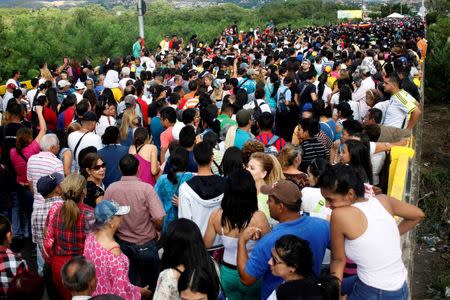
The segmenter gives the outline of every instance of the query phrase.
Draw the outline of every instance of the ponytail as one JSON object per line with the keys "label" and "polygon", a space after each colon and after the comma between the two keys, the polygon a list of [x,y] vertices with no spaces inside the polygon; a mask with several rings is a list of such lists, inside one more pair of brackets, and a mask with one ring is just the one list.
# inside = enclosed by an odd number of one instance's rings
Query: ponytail
{"label": "ponytail", "polygon": [[62,193],[62,197],[65,201],[61,209],[61,214],[64,225],[68,229],[72,228],[76,223],[80,213],[80,211],[77,204],[82,202],[84,200],[86,185],[86,180],[83,176],[76,174],[72,174],[67,177],[64,180],[61,184]]}
{"label": "ponytail", "polygon": [[67,199],[64,203],[61,209],[62,220],[63,220],[66,229],[70,229],[75,225],[79,215],[80,211],[76,203],[71,199]]}

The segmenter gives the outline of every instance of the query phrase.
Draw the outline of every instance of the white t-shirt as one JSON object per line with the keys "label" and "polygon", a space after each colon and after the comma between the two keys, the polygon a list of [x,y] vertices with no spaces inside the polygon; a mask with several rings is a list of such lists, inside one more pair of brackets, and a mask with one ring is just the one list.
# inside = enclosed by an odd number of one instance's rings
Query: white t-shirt
{"label": "white t-shirt", "polygon": [[[271,111],[270,106],[264,101],[266,100],[260,99],[256,99],[257,103],[261,110],[261,112],[267,112],[271,113]],[[244,109],[253,109],[255,108],[255,104],[254,101],[251,101],[243,106]]]}
{"label": "white t-shirt", "polygon": [[[93,146],[98,150],[102,149],[103,147],[100,136],[92,132],[88,132],[85,136],[84,133],[86,132],[76,131],[69,134],[68,141],[68,145],[70,149],[75,156],[74,156],[76,161],[78,162],[78,156],[81,150],[82,150],[88,147]],[[80,143],[77,149],[77,152],[74,151],[76,146],[80,139],[83,135],[84,135],[84,136]]]}
{"label": "white t-shirt", "polygon": [[99,120],[96,126],[96,130],[95,133],[99,136],[101,137],[104,133],[107,127],[116,125],[116,120],[115,118],[110,116],[108,117],[104,115],[102,115],[99,119]]}
{"label": "white t-shirt", "polygon": [[331,209],[325,206],[326,204],[325,198],[321,194],[320,188],[308,187],[304,187],[301,192],[302,194],[302,199],[301,210],[308,213],[312,216],[317,217],[324,219],[331,214]]}
{"label": "white t-shirt", "polygon": [[375,153],[376,146],[376,142],[370,142],[370,157],[372,165],[372,167],[373,185],[378,185],[379,183],[379,174],[383,166],[386,156],[386,152],[383,152]]}
{"label": "white t-shirt", "polygon": [[120,87],[123,89],[127,88],[126,87],[126,84],[130,79],[134,84],[135,80],[129,77],[124,77],[126,78],[122,78],[119,82]]}
{"label": "white t-shirt", "polygon": [[179,135],[181,131],[186,125],[184,123],[177,120],[172,129],[172,133],[173,137],[175,140],[179,140]]}
{"label": "white t-shirt", "polygon": [[6,111],[9,100],[13,99],[13,94],[8,92],[6,92],[3,97],[2,104],[3,112],[5,112]]}
{"label": "white t-shirt", "polygon": [[29,91],[28,91],[26,95],[29,102],[31,108],[33,106],[33,102],[34,98],[35,97],[38,90],[37,89],[33,89]]}
{"label": "white t-shirt", "polygon": [[74,94],[76,97],[77,105],[81,100],[82,102],[83,96],[82,95],[76,92]]}

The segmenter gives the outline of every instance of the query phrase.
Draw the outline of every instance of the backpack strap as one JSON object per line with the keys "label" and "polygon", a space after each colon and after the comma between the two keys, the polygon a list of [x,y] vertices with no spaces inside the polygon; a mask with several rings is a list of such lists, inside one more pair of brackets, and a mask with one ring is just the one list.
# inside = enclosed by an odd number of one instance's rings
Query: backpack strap
{"label": "backpack strap", "polygon": [[77,150],[82,140],[89,131],[85,133],[84,133],[79,140],[76,145],[74,151],[73,155],[75,155],[75,159],[78,163],[78,157],[76,157]]}
{"label": "backpack strap", "polygon": [[242,83],[237,86],[240,88],[241,88],[245,82],[246,82],[250,79],[248,78],[246,78]]}
{"label": "backpack strap", "polygon": [[269,147],[273,145],[277,142],[280,137],[276,135],[273,135],[270,139],[266,145],[266,147]]}

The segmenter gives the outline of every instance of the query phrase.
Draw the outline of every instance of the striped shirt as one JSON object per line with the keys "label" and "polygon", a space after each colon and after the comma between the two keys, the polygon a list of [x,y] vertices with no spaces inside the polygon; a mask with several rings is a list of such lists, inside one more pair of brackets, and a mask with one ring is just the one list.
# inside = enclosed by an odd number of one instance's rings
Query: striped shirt
{"label": "striped shirt", "polygon": [[52,153],[47,151],[43,151],[30,157],[27,164],[27,180],[32,182],[34,194],[34,198],[33,207],[44,203],[44,199],[42,195],[37,192],[37,181],[42,177],[57,172],[64,176],[63,169],[63,165],[61,161]]}
{"label": "striped shirt", "polygon": [[309,165],[314,159],[318,158],[322,158],[326,159],[326,151],[324,146],[323,145],[317,138],[313,137],[313,138],[303,141],[300,145],[302,148],[303,152],[302,161],[300,167],[301,171],[306,172]]}

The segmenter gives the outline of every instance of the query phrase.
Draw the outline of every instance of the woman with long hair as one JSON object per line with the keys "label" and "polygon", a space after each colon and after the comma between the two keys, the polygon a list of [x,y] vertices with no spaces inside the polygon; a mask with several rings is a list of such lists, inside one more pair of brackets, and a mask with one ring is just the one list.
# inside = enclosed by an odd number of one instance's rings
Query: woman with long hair
{"label": "woman with long hair", "polygon": [[278,159],[282,168],[285,178],[292,181],[297,184],[300,190],[309,185],[307,175],[299,170],[301,162],[302,151],[300,147],[289,143],[288,142],[281,150],[279,154]]}
{"label": "woman with long hair", "polygon": [[40,131],[34,140],[33,137],[32,130],[27,127],[22,127],[16,131],[16,147],[10,150],[10,159],[15,171],[16,175],[15,181],[18,187],[17,192],[11,193],[12,211],[12,226],[13,232],[16,238],[27,237],[31,236],[31,216],[33,204],[33,193],[29,190],[29,186],[27,178],[27,163],[30,156],[40,153],[40,141],[46,132],[46,124],[43,115],[43,106],[36,106],[36,113],[38,117]]}
{"label": "woman with long hair", "polygon": [[335,277],[325,278],[321,280],[314,279],[313,268],[313,254],[310,248],[309,242],[294,235],[285,235],[276,241],[275,246],[272,250],[272,256],[269,262],[272,274],[283,278],[284,282],[269,296],[268,300],[287,299],[297,300],[304,299],[331,300],[339,300],[339,280]]}
{"label": "woman with long hair", "polygon": [[[241,283],[237,269],[237,246],[240,233],[249,226],[260,228],[262,236],[270,231],[270,226],[264,213],[258,209],[258,203],[256,186],[252,175],[246,170],[241,169],[234,172],[228,177],[225,187],[224,196],[221,203],[221,208],[213,212],[210,217],[204,238],[205,246],[208,248],[212,246],[217,236],[220,236],[224,247],[224,254],[221,269],[221,281],[226,296],[229,300],[250,299],[255,299],[259,297],[261,292],[259,284],[248,287]],[[249,252],[254,247],[255,241],[250,241],[247,245]]]}
{"label": "woman with long hair", "polygon": [[264,88],[265,94],[265,99],[271,109],[272,113],[276,113],[277,100],[277,96],[278,88],[280,87],[281,83],[279,76],[275,73],[271,73],[269,77],[266,81]]}
{"label": "woman with long hair", "polygon": [[150,139],[149,134],[147,129],[143,127],[140,127],[135,130],[134,134],[133,145],[130,146],[129,150],[129,154],[133,154],[139,161],[139,171],[138,176],[141,180],[150,184],[153,186],[156,184],[155,176],[159,174],[160,168],[158,160],[158,153],[157,149],[155,145],[150,144]]}
{"label": "woman with long hair", "polygon": [[135,300],[143,298],[147,298],[151,295],[147,287],[142,288],[131,284],[128,276],[129,268],[129,259],[121,250],[119,244],[115,241],[114,236],[118,229],[122,220],[122,216],[128,214],[130,210],[130,206],[120,206],[115,202],[111,200],[104,200],[95,208],[95,231],[86,237],[83,254],[86,258],[94,264],[97,278],[97,284],[93,296],[105,294],[113,294],[121,297],[127,300]]}
{"label": "woman with long hair", "polygon": [[101,137],[104,133],[107,127],[116,125],[116,120],[117,102],[111,102],[105,95],[100,95],[98,99],[97,105],[95,106],[96,110],[96,114],[99,118],[96,127],[96,134]]}
{"label": "woman with long hair", "polygon": [[261,193],[260,194],[260,190],[263,185],[271,185],[280,180],[285,178],[283,174],[281,166],[278,160],[272,155],[266,154],[262,152],[256,152],[251,155],[246,169],[252,174],[256,187],[258,194],[258,206],[259,210],[263,211],[267,218],[270,220],[270,214],[268,204],[267,205],[268,196]]}
{"label": "woman with long hair", "polygon": [[219,291],[219,281],[213,260],[209,255],[204,245],[200,230],[194,222],[188,219],[181,218],[170,223],[167,229],[167,233],[163,247],[164,251],[161,260],[161,272],[159,275],[153,299],[180,299],[179,286],[184,292],[190,283],[186,282],[186,276],[199,269],[205,272],[209,288],[215,290],[215,297],[210,299],[217,299]]}
{"label": "woman with long hair", "polygon": [[233,171],[244,168],[243,157],[242,150],[237,147],[232,146],[234,147],[229,147],[225,152],[220,166],[222,170],[225,177],[229,176]]}
{"label": "woman with long hair", "polygon": [[130,147],[132,145],[133,141],[133,136],[134,132],[138,126],[139,122],[139,118],[135,110],[133,109],[126,109],[124,113],[123,114],[122,119],[119,130],[120,130],[120,137],[121,139],[120,144],[124,146]]}
{"label": "woman with long hair", "polygon": [[47,228],[43,243],[43,256],[47,263],[51,266],[53,283],[59,295],[58,299],[71,300],[71,293],[62,283],[60,270],[64,264],[74,256],[81,255],[83,252],[86,235],[92,231],[93,225],[95,220],[93,208],[83,203],[86,193],[86,180],[83,176],[72,174],[65,178],[61,184],[63,203],[57,203],[53,205],[49,211],[46,223]]}
{"label": "woman with long hair", "polygon": [[96,153],[88,153],[83,158],[80,163],[80,173],[86,178],[87,182],[87,193],[85,198],[84,203],[93,208],[102,201],[105,191],[103,181],[106,171],[106,166],[104,162],[100,156]]}
{"label": "woman with long hair", "polygon": [[[425,217],[424,213],[417,207],[386,195],[364,197],[364,182],[352,166],[339,164],[328,168],[321,176],[318,183],[329,207],[333,210],[331,216],[331,242],[332,258],[330,268],[331,274],[342,280],[341,293],[347,295],[349,300],[379,298],[382,294],[384,299],[408,299],[407,271],[403,263],[400,236],[412,229]],[[346,258],[352,259],[357,266],[357,275],[343,279]],[[394,216],[400,217],[402,221],[398,224]]]}
{"label": "woman with long hair", "polygon": [[360,141],[355,140],[351,140],[347,140],[344,144],[343,151],[341,158],[341,162],[349,164],[357,171],[365,183],[373,184],[372,176],[373,178],[372,166],[369,149]]}
{"label": "woman with long hair", "polygon": [[189,163],[189,154],[186,148],[178,146],[173,150],[171,152],[170,158],[171,166],[167,174],[161,175],[156,182],[155,189],[164,207],[166,215],[163,226],[163,235],[167,232],[167,225],[178,218],[178,210],[176,201],[174,199],[174,195],[178,195],[178,190],[181,184],[192,178],[194,174],[186,171]]}

